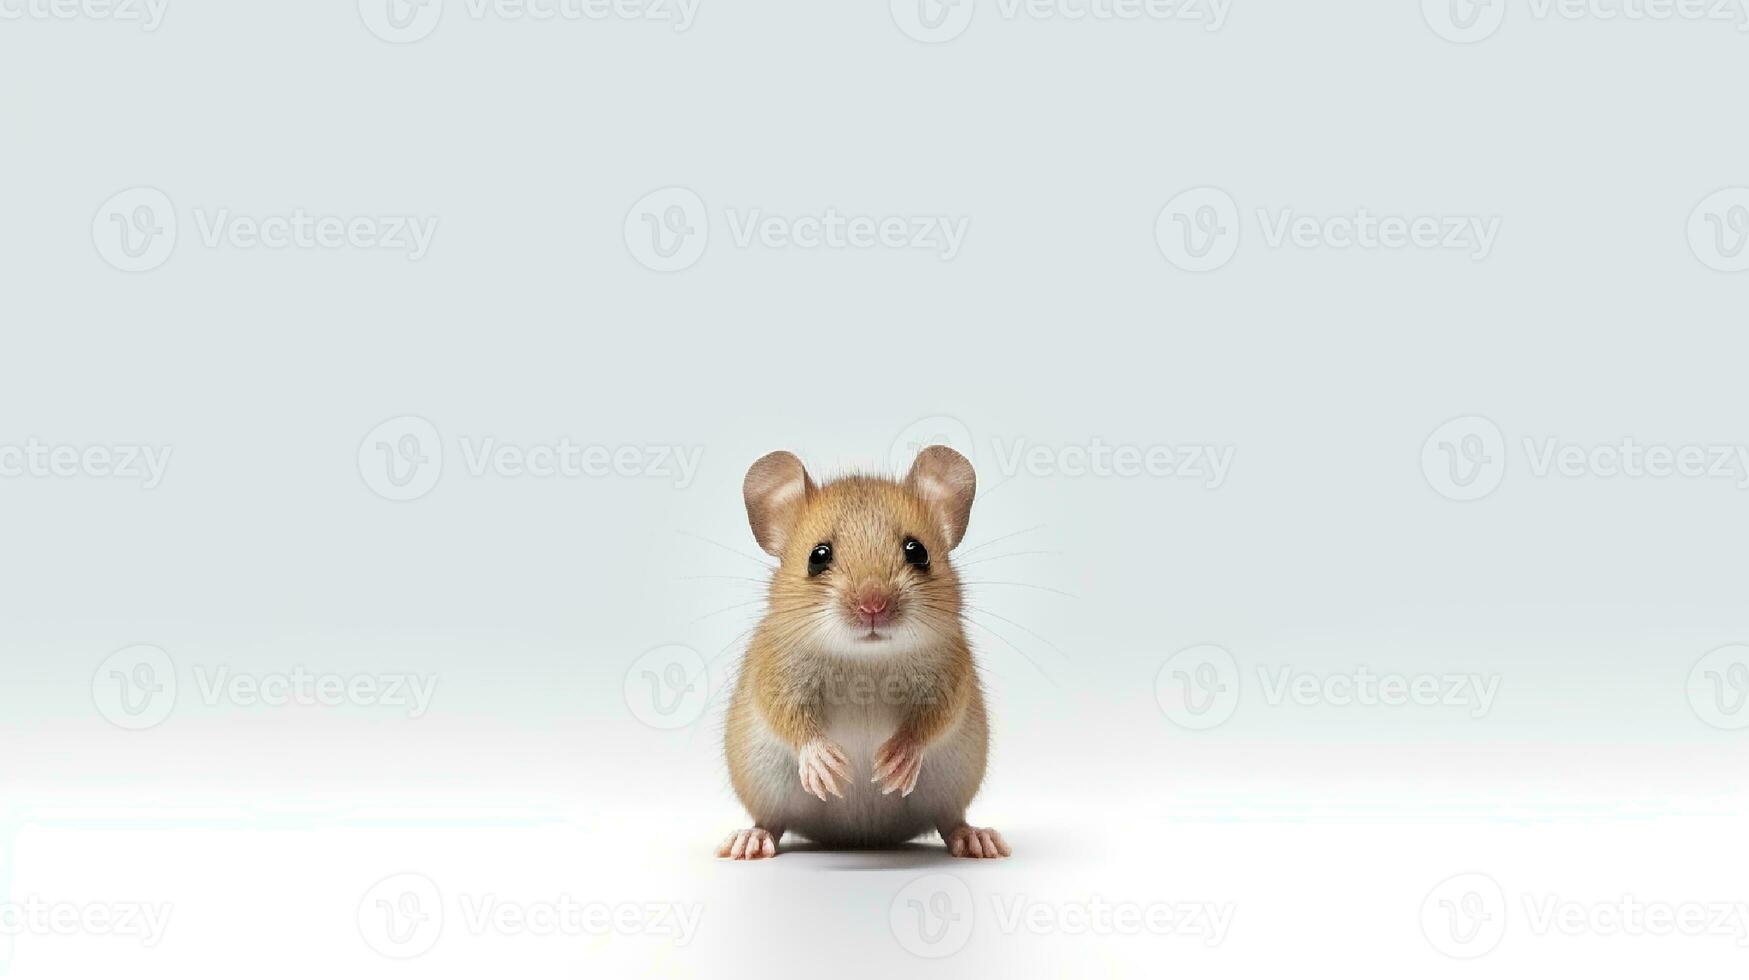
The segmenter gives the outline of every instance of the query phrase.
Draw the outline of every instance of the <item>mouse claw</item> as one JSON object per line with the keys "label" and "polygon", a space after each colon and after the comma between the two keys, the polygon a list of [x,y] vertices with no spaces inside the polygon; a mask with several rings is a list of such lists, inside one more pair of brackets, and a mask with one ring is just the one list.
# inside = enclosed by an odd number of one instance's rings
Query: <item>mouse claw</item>
{"label": "mouse claw", "polygon": [[888,795],[898,790],[902,796],[909,796],[915,789],[920,775],[924,744],[904,734],[896,734],[880,746],[875,756],[874,775],[870,782],[881,784],[882,795]]}
{"label": "mouse claw", "polygon": [[828,800],[827,793],[842,800],[843,794],[839,787],[840,780],[848,784],[850,777],[850,765],[847,757],[839,746],[825,738],[817,738],[804,745],[798,755],[798,772],[804,791],[824,802]]}

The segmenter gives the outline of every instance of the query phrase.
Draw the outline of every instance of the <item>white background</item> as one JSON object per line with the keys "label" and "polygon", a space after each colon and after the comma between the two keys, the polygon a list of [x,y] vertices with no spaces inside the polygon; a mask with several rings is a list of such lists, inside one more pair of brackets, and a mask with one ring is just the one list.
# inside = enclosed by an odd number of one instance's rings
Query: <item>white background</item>
{"label": "white background", "polygon": [[[0,332],[0,846],[0,966],[9,976],[730,976],[1162,973],[1242,977],[1322,963],[1364,976],[1740,973],[1749,933],[1646,936],[1589,913],[1570,934],[1536,919],[1545,904],[1732,908],[1745,892],[1743,675],[1745,618],[1743,243],[1749,164],[1742,21],[1563,14],[1536,6],[1246,3],[1110,18],[981,0],[925,31],[908,4],[701,4],[686,30],[642,16],[546,19],[450,0],[397,33],[376,4],[170,1],[155,29],[88,7],[0,3],[0,160]],[[744,468],[766,450],[793,449],[820,475],[900,466],[914,441],[941,436],[977,463],[981,490],[962,557],[993,718],[993,765],[972,819],[1001,829],[1017,850],[1006,863],[952,862],[933,841],[894,854],[791,852],[756,866],[716,861],[715,843],[744,822],[720,763],[719,714],[764,575],[738,497]],[[1275,221],[1352,216],[1499,221],[1491,250],[1272,243]],[[1352,678],[1362,670],[1402,677],[1479,677],[1498,686],[1489,706],[1272,700],[1266,678]],[[697,930],[528,935],[469,921],[481,901],[535,908],[568,897],[583,905],[696,909]],[[960,249],[772,246],[736,232],[755,213],[789,236],[826,214],[965,223]],[[259,683],[301,671],[330,678],[411,676],[436,687],[425,712],[369,699],[278,706],[205,691],[218,672]],[[308,215],[436,222],[426,252],[311,243],[252,248],[206,227],[268,224]],[[1134,908],[1210,903],[1232,914],[1224,935],[1069,933],[1061,924],[1096,900]],[[468,461],[491,445],[632,448],[642,461],[620,473],[534,476]],[[155,945],[91,928],[16,927],[34,898],[88,909],[165,902],[170,925]],[[1225,478],[1082,472],[1094,446],[1232,451]],[[30,446],[168,450],[161,482],[28,463]],[[1219,725],[1186,728],[1170,680],[1176,651],[1218,646]],[[1623,474],[1611,453],[1627,440],[1734,460],[1723,476]],[[1215,269],[1188,272],[1170,201],[1228,203]],[[142,644],[155,649],[158,724],[136,730],[115,700]],[[664,260],[642,238],[676,203],[693,235]],[[403,944],[372,931],[405,891],[424,920]],[[405,489],[377,447],[411,435],[425,463]],[[145,202],[157,250],[128,257],[117,229]],[[912,898],[959,916],[940,943],[921,941]],[[1439,918],[1445,900],[1483,914],[1468,944]],[[691,694],[646,687],[670,663],[692,664]],[[664,446],[698,460],[689,477],[647,463]],[[1536,464],[1550,445],[1581,453],[1568,472]]]}

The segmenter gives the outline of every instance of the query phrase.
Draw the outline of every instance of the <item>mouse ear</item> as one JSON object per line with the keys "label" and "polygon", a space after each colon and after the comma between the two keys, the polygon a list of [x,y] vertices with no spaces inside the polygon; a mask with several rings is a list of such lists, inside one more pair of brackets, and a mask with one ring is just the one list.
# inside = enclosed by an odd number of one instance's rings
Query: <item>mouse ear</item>
{"label": "mouse ear", "polygon": [[927,503],[935,515],[950,550],[960,542],[967,528],[976,487],[976,480],[974,468],[961,454],[946,446],[933,445],[921,450],[905,479],[906,485]]}
{"label": "mouse ear", "polygon": [[743,494],[751,529],[761,548],[771,555],[781,557],[786,534],[800,511],[800,504],[816,489],[802,464],[795,455],[785,451],[776,451],[763,456],[751,466],[744,480]]}

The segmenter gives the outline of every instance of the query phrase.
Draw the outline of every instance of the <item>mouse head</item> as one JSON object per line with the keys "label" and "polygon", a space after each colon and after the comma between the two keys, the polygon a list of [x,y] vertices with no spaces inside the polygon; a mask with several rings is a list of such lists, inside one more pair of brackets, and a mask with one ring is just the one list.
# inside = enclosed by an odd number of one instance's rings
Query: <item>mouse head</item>
{"label": "mouse head", "polygon": [[770,616],[779,629],[792,631],[795,639],[851,654],[889,653],[960,635],[960,585],[947,557],[965,533],[975,492],[975,473],[965,458],[945,445],[922,449],[903,481],[853,476],[817,486],[795,455],[774,451],[755,462],[744,480],[744,497],[752,532],[763,550],[781,560],[771,585]]}

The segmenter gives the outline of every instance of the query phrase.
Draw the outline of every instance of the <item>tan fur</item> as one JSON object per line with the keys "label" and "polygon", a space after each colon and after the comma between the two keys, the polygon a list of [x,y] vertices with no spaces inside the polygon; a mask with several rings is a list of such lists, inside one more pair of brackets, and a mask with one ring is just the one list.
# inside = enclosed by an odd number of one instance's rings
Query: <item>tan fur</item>
{"label": "tan fur", "polygon": [[[794,456],[777,452],[756,462],[745,485],[749,521],[762,545],[770,541],[780,562],[771,579],[767,612],[746,651],[727,718],[724,743],[732,785],[760,829],[774,841],[789,829],[829,846],[893,846],[933,829],[956,840],[964,836],[966,811],[984,775],[988,734],[983,694],[961,623],[961,586],[948,554],[964,532],[976,483],[969,464],[950,449],[931,447],[904,482],[853,476],[816,487]],[[872,590],[888,596],[894,622],[871,641],[855,616],[856,597]],[[835,774],[847,767],[848,778],[832,778],[824,802],[808,790],[799,771],[811,753]],[[907,537],[918,539],[931,555],[927,572],[906,564],[902,544]],[[808,556],[819,543],[831,543],[834,558],[828,571],[810,578]],[[735,849],[732,836],[721,853],[745,849],[748,857],[769,856],[776,849],[747,844]]]}

